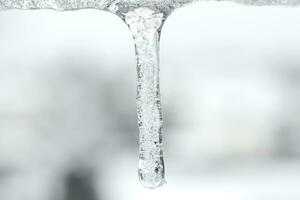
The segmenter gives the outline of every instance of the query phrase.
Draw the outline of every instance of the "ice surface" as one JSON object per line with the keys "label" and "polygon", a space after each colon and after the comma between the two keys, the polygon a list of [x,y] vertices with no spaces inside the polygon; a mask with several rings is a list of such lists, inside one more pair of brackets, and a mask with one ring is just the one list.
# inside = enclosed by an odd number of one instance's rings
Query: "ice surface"
{"label": "ice surface", "polygon": [[115,13],[122,17],[124,16],[124,14],[131,10],[142,7],[146,7],[156,11],[164,12],[165,14],[169,14],[173,10],[180,5],[192,1],[190,0],[167,0],[163,1],[153,0],[0,0],[0,9],[52,9],[60,11],[70,10],[85,9],[91,8],[96,9],[108,11]]}
{"label": "ice surface", "polygon": [[[102,10],[110,11],[119,15],[120,16],[125,13],[131,10],[142,7],[146,7],[151,9],[157,12],[158,11],[162,12],[166,14],[170,14],[173,10],[186,4],[196,1],[208,1],[206,0],[0,0],[0,9],[53,9],[62,11],[67,10],[71,10],[92,8]],[[220,1],[231,1],[242,4],[251,5],[287,5],[291,6],[300,4],[300,0],[217,0]]]}

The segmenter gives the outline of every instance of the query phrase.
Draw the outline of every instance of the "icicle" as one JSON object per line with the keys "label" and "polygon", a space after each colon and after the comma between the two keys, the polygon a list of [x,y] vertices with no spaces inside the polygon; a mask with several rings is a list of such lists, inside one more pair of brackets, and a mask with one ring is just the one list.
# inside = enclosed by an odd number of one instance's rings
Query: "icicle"
{"label": "icicle", "polygon": [[158,54],[159,48],[159,38],[160,32],[164,19],[164,15],[161,13],[156,13],[150,9],[146,8],[139,8],[129,12],[125,16],[125,22],[128,25],[134,39],[137,61],[137,99],[138,126],[140,131],[139,150],[139,168],[138,172],[141,183],[146,187],[151,188],[155,188],[160,186],[165,182],[164,177],[164,166],[162,144],[162,126],[163,126],[160,96],[159,77],[159,58]]}

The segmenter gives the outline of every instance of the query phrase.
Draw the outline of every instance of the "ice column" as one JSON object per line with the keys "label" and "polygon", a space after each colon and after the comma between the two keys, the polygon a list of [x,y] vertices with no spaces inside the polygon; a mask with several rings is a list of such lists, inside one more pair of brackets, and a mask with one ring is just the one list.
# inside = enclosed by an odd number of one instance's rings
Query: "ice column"
{"label": "ice column", "polygon": [[141,183],[146,187],[151,188],[155,188],[161,186],[164,182],[164,166],[162,146],[162,126],[163,126],[160,96],[159,77],[159,58],[158,54],[159,50],[159,40],[160,32],[164,19],[164,15],[161,13],[157,13],[147,8],[139,8],[129,12],[125,16],[125,22],[129,27],[134,39],[137,62],[137,103],[138,125],[140,133],[139,142],[139,168],[138,172]]}

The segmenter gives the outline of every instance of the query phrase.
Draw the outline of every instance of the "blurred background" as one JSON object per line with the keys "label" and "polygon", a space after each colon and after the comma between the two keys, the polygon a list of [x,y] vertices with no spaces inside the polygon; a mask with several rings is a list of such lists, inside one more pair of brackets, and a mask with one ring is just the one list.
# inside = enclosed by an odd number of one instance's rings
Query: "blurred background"
{"label": "blurred background", "polygon": [[175,11],[164,25],[161,41],[161,87],[164,118],[164,142],[167,184],[156,190],[143,189],[137,178],[138,150],[138,134],[135,104],[136,76],[133,42],[126,26],[118,17],[105,12],[90,10],[68,12],[42,11],[6,11],[0,13],[0,200],[148,200],[152,199],[239,200],[300,200],[300,12],[299,8],[265,7],[248,7],[227,2],[200,2]]}

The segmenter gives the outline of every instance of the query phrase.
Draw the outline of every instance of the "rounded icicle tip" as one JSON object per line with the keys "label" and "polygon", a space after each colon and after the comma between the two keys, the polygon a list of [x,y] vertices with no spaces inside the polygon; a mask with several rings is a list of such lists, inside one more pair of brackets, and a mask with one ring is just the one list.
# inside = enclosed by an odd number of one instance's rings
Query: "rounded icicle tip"
{"label": "rounded icicle tip", "polygon": [[159,187],[165,184],[166,184],[166,180],[158,174],[145,173],[141,173],[139,169],[139,174],[138,172],[140,182],[143,186],[150,189],[154,189]]}
{"label": "rounded icicle tip", "polygon": [[166,184],[165,177],[165,173],[164,166],[162,158],[160,159],[155,161],[153,160],[144,160],[140,159],[139,164],[138,176],[140,181],[143,186],[150,189],[154,189]]}

